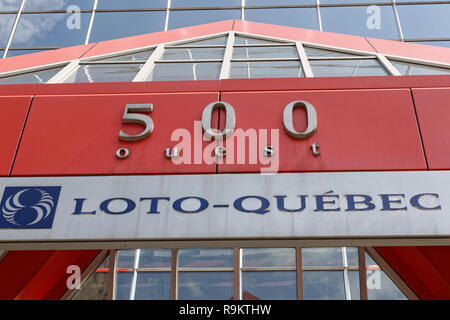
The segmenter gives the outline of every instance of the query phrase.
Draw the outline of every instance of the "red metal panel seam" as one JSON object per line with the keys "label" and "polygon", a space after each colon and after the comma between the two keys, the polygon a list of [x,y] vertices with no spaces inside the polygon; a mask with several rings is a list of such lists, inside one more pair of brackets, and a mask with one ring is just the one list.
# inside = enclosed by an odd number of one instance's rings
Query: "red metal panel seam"
{"label": "red metal panel seam", "polygon": [[375,52],[379,53],[379,52],[373,45],[367,37],[364,37],[364,38],[368,43],[374,50]]}
{"label": "red metal panel seam", "polygon": [[428,163],[427,156],[423,139],[419,121],[417,111],[415,104],[412,88],[409,88],[409,90],[411,97],[413,108],[416,120],[419,133],[420,139],[421,144],[426,165],[427,169],[427,171],[429,171],[429,167]]}
{"label": "red metal panel seam", "polygon": [[95,47],[97,47],[95,46],[99,43],[94,43],[93,45],[88,48],[88,50],[87,50],[79,56],[79,60],[80,59],[84,56]]}
{"label": "red metal panel seam", "polygon": [[23,136],[26,126],[29,115],[33,101],[34,97],[34,95],[32,95],[30,101],[26,116],[24,121],[19,139],[17,145],[16,149],[10,169],[9,174],[8,176],[11,177],[14,166],[15,161],[18,153]]}

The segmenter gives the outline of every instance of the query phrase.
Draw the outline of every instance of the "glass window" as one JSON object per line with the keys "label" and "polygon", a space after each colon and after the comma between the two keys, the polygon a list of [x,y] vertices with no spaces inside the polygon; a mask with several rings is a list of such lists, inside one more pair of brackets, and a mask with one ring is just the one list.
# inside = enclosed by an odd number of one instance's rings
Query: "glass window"
{"label": "glass window", "polygon": [[134,262],[135,258],[136,250],[132,249],[134,250],[118,250],[117,257],[117,268],[134,268]]}
{"label": "glass window", "polygon": [[345,7],[323,7],[320,9],[322,21],[323,29],[325,31],[378,38],[387,39],[399,39],[399,38],[392,6],[374,6],[370,7],[366,6],[350,6]]}
{"label": "glass window", "polygon": [[154,11],[132,12],[97,12],[93,23],[91,36],[90,37],[89,42],[95,42],[126,37],[156,32],[164,30],[165,16],[165,11]]}
{"label": "glass window", "polygon": [[179,43],[171,46],[178,46],[178,45],[182,46],[193,45],[191,46],[211,45],[224,45],[224,47],[227,43],[227,36],[223,36],[221,37],[207,38],[207,39],[192,41]]}
{"label": "glass window", "polygon": [[147,81],[161,81],[204,80],[214,80],[219,79],[221,67],[221,63],[203,63],[157,63],[154,67]]}
{"label": "glass window", "polygon": [[[340,4],[353,3],[356,1],[354,0],[320,0],[320,4]],[[366,1],[364,2],[371,3],[385,3],[390,1],[388,0],[369,0],[371,1]]]}
{"label": "glass window", "polygon": [[310,63],[313,73],[315,77],[326,77],[349,76],[383,76],[388,74],[375,59],[365,59],[363,60],[311,60]]}
{"label": "glass window", "polygon": [[342,247],[330,247],[328,248],[302,248],[302,262],[303,266],[310,266],[314,267],[319,266],[327,266],[332,267],[343,266],[342,255]]}
{"label": "glass window", "polygon": [[166,267],[171,268],[171,253],[172,253],[170,249],[141,249],[140,252],[139,262],[138,266],[141,268],[161,268]]}
{"label": "glass window", "polygon": [[445,47],[450,48],[450,40],[448,41],[425,41],[411,42],[414,43],[427,45],[436,46]]}
{"label": "glass window", "polygon": [[299,61],[267,61],[265,62],[232,62],[230,69],[230,78],[275,78],[298,77],[303,77],[304,75]]}
{"label": "glass window", "polygon": [[305,300],[341,300],[345,299],[344,282],[343,275],[343,271],[303,271],[303,296]]}
{"label": "glass window", "polygon": [[170,300],[171,278],[171,272],[138,272],[136,281],[135,300]]}
{"label": "glass window", "polygon": [[231,9],[229,10],[183,10],[171,11],[169,17],[168,29],[184,28],[184,27],[210,23],[220,21],[234,19],[241,19],[241,9]]}
{"label": "glass window", "polygon": [[169,48],[164,50],[161,60],[188,60],[209,59],[217,59],[222,60],[225,52],[225,48]]}
{"label": "glass window", "polygon": [[203,249],[180,249],[178,253],[178,268],[188,267],[192,268],[193,267],[197,268],[202,267],[233,267],[233,249],[212,249],[207,248]]}
{"label": "glass window", "polygon": [[279,25],[290,26],[299,28],[303,28],[314,29],[318,30],[318,23],[316,9],[314,8],[275,8],[271,9],[245,9],[245,20],[265,23]]}
{"label": "glass window", "polygon": [[347,53],[341,52],[315,48],[304,46],[304,49],[306,53],[309,58],[314,57],[354,57],[357,56],[349,53]]}
{"label": "glass window", "polygon": [[245,2],[245,6],[272,6],[291,5],[314,5],[316,4],[316,0],[246,0]]}
{"label": "glass window", "polygon": [[22,2],[22,0],[2,0],[4,1],[0,1],[0,11],[17,11],[19,8]]}
{"label": "glass window", "polygon": [[235,47],[233,50],[233,54],[232,59],[246,59],[267,58],[294,58],[299,59],[296,47],[294,46],[283,46],[281,47],[276,46],[272,47]]}
{"label": "glass window", "polygon": [[408,299],[405,296],[385,273],[380,268],[372,258],[366,252],[366,274],[367,280],[368,300],[404,300]]}
{"label": "glass window", "polygon": [[16,75],[2,78],[0,78],[0,84],[34,84],[45,83],[57,73],[62,69],[62,67],[54,68],[43,70]]}
{"label": "glass window", "polygon": [[241,0],[187,0],[172,0],[171,3],[171,8],[181,8],[204,7],[229,7],[233,6],[236,7],[236,6],[240,7],[241,5]]}
{"label": "glass window", "polygon": [[260,39],[256,38],[245,37],[239,36],[235,36],[235,39],[234,44],[236,45],[240,45],[259,44],[271,44],[284,43],[275,41]]}
{"label": "glass window", "polygon": [[297,292],[296,271],[246,271],[242,273],[242,299],[246,300],[247,299],[253,300],[257,299],[284,300],[292,300],[297,299]]}
{"label": "glass window", "polygon": [[167,0],[125,0],[127,1],[121,0],[99,0],[98,4],[97,9],[133,9],[156,8],[167,8]]}
{"label": "glass window", "polygon": [[356,247],[346,247],[347,263],[348,266],[351,266],[358,267],[359,265],[358,248]]}
{"label": "glass window", "polygon": [[1,47],[5,47],[7,43],[10,36],[11,30],[14,23],[15,17],[16,19],[16,14],[0,14],[0,45]]}
{"label": "glass window", "polygon": [[355,271],[351,270],[353,271],[348,271],[348,277],[349,281],[350,289],[351,300],[360,300],[360,288],[359,271]]}
{"label": "glass window", "polygon": [[95,59],[92,61],[146,61],[154,51],[153,49],[150,50],[142,51],[129,54],[114,56],[106,58],[101,58]]}
{"label": "glass window", "polygon": [[425,5],[397,5],[401,25],[403,32],[405,38],[445,38],[449,37],[450,23],[450,4],[440,4]]}
{"label": "glass window", "polygon": [[246,248],[242,250],[242,266],[245,267],[296,267],[296,248]]}
{"label": "glass window", "polygon": [[396,61],[391,61],[392,63],[399,72],[403,75],[433,75],[446,74],[450,74],[450,69],[446,69],[442,68],[423,65],[404,62]]}
{"label": "glass window", "polygon": [[62,10],[66,10],[69,6],[74,5],[78,6],[82,10],[92,10],[93,6],[94,0],[48,0],[44,1],[40,0],[27,0],[23,11],[39,11]]}
{"label": "glass window", "polygon": [[233,272],[178,272],[178,300],[225,300],[232,299],[234,295]]}
{"label": "glass window", "polygon": [[91,65],[81,65],[76,71],[66,82],[78,82],[76,83],[85,82],[131,82],[137,74],[142,66],[142,64],[93,64]]}
{"label": "glass window", "polygon": [[116,288],[115,299],[118,300],[129,300],[130,296],[131,282],[133,273],[131,272],[117,272],[116,279]]}
{"label": "glass window", "polygon": [[49,50],[35,49],[9,49],[7,55],[7,57],[17,56],[21,55],[34,53],[43,51],[47,51]]}
{"label": "glass window", "polygon": [[107,300],[108,296],[108,272],[94,272],[85,282],[80,289],[76,291],[76,292],[72,298],[72,300]]}
{"label": "glass window", "polygon": [[22,14],[19,21],[11,46],[54,47],[74,46],[75,45],[84,44],[90,19],[90,13],[80,13],[80,17],[79,21],[71,20],[69,14],[65,13],[41,13],[37,14]]}

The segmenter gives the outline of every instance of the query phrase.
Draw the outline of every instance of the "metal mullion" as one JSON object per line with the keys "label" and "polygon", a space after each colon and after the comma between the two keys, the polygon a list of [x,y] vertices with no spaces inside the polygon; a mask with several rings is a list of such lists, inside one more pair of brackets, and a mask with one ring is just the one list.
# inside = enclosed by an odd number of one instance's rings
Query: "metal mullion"
{"label": "metal mullion", "polygon": [[403,30],[402,29],[400,20],[397,7],[396,5],[396,1],[394,0],[392,0],[392,6],[394,14],[394,16],[396,23],[397,29],[399,34],[400,40],[401,41],[403,42],[404,40]]}
{"label": "metal mullion", "polygon": [[170,272],[171,270],[171,268],[170,267],[152,268],[143,267],[141,268],[137,267],[136,270],[138,272]]}
{"label": "metal mullion", "polygon": [[115,299],[116,287],[116,278],[117,272],[116,274],[117,258],[117,250],[113,249],[111,249],[109,255],[109,263],[108,284],[108,300],[113,300]]}
{"label": "metal mullion", "polygon": [[156,48],[151,55],[147,61],[142,67],[135,77],[134,76],[133,82],[135,82],[146,81],[147,79],[150,75],[154,67],[155,63],[156,60],[160,59],[164,51],[164,46],[165,45],[161,44],[156,47]]}
{"label": "metal mullion", "polygon": [[305,75],[305,77],[314,77],[314,75],[312,69],[310,65],[305,51],[302,44],[300,42],[296,42],[296,46],[297,52],[298,53],[302,68]]}
{"label": "metal mullion", "polygon": [[307,59],[312,60],[368,60],[375,59],[378,57],[375,55],[371,55],[373,56],[363,56],[345,57],[341,57],[337,56],[331,57],[310,57]]}
{"label": "metal mullion", "polygon": [[22,0],[21,6],[20,6],[18,11],[12,28],[8,40],[7,44],[6,44],[3,56],[3,58],[6,58],[9,50],[9,48],[12,42],[12,40],[16,31],[23,9],[26,3],[26,0]]}
{"label": "metal mullion", "polygon": [[296,267],[242,267],[241,270],[244,271],[250,271],[254,272],[265,271],[296,271]]}
{"label": "metal mullion", "polygon": [[170,14],[171,0],[167,0],[166,9],[166,14],[165,18],[164,31],[167,31],[168,30],[168,26]]}
{"label": "metal mullion", "polygon": [[296,267],[297,295],[297,299],[299,300],[303,300],[303,279],[302,260],[302,248],[300,247],[296,247]]}
{"label": "metal mullion", "polygon": [[362,247],[358,247],[358,255],[359,275],[360,296],[361,301],[362,300],[368,300],[367,285],[366,269],[365,256],[365,249]]}
{"label": "metal mullion", "polygon": [[196,268],[190,267],[179,267],[178,270],[180,272],[229,272],[234,270],[233,267],[215,267],[217,268],[209,267],[194,267]]}
{"label": "metal mullion", "polygon": [[234,44],[235,36],[234,32],[230,32],[228,35],[227,43],[222,63],[219,79],[228,79],[230,74],[231,61],[233,52],[233,46]]}
{"label": "metal mullion", "polygon": [[342,257],[344,269],[343,271],[344,281],[344,288],[345,292],[346,300],[350,300],[352,299],[351,297],[350,284],[348,274],[348,264],[346,247],[342,247],[341,250]]}
{"label": "metal mullion", "polygon": [[86,35],[85,42],[85,44],[88,44],[90,39],[90,36],[94,20],[96,11],[97,9],[98,4],[98,0],[95,0],[93,6],[92,11],[88,28]]}
{"label": "metal mullion", "polygon": [[67,79],[79,68],[79,63],[80,61],[81,60],[77,59],[72,61],[45,83],[62,83]]}
{"label": "metal mullion", "polygon": [[178,273],[177,267],[178,269],[178,250],[179,249],[175,248],[171,250],[171,300],[177,300],[178,294],[178,281],[177,277]]}
{"label": "metal mullion", "polygon": [[135,251],[135,255],[132,274],[132,279],[131,283],[130,288],[129,300],[134,300],[136,288],[137,276],[137,269],[139,261],[140,255],[140,249],[136,249]]}
{"label": "metal mullion", "polygon": [[241,0],[241,20],[245,21],[245,9],[244,11],[245,5],[245,0]]}
{"label": "metal mullion", "polygon": [[316,0],[316,6],[318,22],[319,31],[323,31],[323,27],[321,18],[320,7],[320,0]]}
{"label": "metal mullion", "polygon": [[315,267],[309,266],[303,266],[302,269],[304,271],[343,271],[345,268],[342,266],[330,267],[332,266],[313,266]]}
{"label": "metal mullion", "polygon": [[233,263],[234,271],[233,269],[234,275],[233,273],[234,292],[233,299],[236,300],[241,300],[241,280],[240,273],[241,259],[240,248],[234,248],[233,251],[234,259]]}
{"label": "metal mullion", "polygon": [[226,45],[191,45],[187,44],[185,45],[167,45],[166,44],[165,49],[190,49],[201,48],[205,49],[210,48],[226,48]]}
{"label": "metal mullion", "polygon": [[382,54],[377,54],[377,58],[378,60],[381,64],[391,75],[396,76],[400,76],[402,75],[388,59]]}
{"label": "metal mullion", "polygon": [[282,43],[278,44],[274,43],[275,44],[236,44],[233,46],[237,48],[240,47],[245,47],[243,48],[252,47],[292,47],[296,44],[292,43]]}

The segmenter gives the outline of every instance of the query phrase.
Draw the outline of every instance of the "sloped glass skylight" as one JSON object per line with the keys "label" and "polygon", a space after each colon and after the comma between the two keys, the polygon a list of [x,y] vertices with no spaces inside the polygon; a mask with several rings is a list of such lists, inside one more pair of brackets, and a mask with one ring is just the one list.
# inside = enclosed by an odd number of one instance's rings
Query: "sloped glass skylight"
{"label": "sloped glass skylight", "polygon": [[417,64],[406,62],[395,61],[391,61],[391,62],[399,72],[403,75],[437,75],[450,74],[450,69],[441,68],[437,67]]}

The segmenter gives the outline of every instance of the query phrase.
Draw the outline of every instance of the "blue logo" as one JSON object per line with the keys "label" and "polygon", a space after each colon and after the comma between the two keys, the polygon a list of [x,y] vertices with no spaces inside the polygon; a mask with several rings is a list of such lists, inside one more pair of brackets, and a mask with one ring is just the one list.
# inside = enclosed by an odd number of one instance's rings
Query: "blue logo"
{"label": "blue logo", "polygon": [[51,228],[59,197],[61,187],[6,187],[4,191],[2,199],[0,203],[0,229],[36,229]]}

